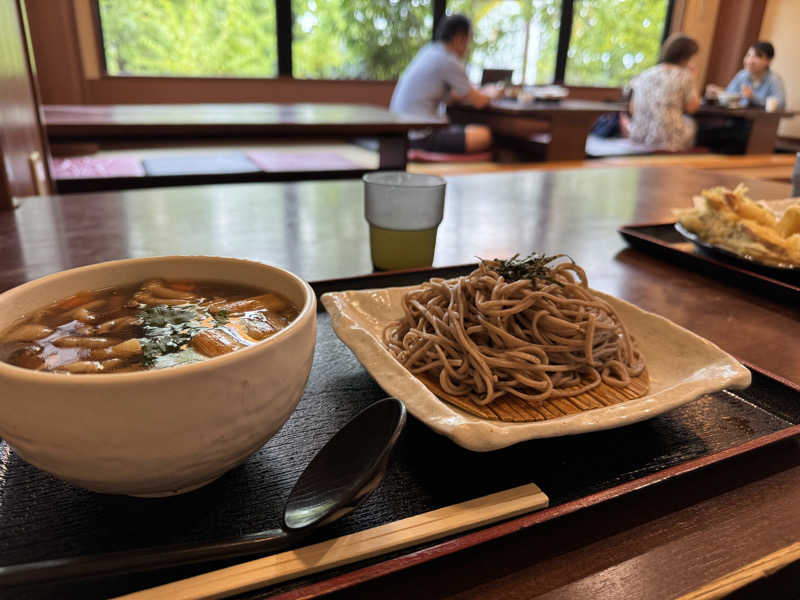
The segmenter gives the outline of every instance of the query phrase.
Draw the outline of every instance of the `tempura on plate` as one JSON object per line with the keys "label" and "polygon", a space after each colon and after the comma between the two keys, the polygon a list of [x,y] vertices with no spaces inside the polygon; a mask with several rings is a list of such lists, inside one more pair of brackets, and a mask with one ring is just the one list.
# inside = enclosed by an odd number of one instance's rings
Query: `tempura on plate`
{"label": "tempura on plate", "polygon": [[716,187],[705,190],[693,199],[694,208],[676,210],[677,221],[684,227],[707,243],[733,252],[743,257],[754,259],[769,265],[800,265],[800,198],[777,201],[754,201],[747,196],[748,188],[741,183],[732,190],[724,187]]}

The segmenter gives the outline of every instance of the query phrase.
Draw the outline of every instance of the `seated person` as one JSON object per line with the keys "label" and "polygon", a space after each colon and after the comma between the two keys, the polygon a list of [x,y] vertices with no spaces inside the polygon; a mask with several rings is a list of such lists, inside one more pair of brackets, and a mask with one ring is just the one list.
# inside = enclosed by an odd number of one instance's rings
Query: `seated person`
{"label": "seated person", "polygon": [[692,38],[682,34],[674,34],[667,39],[662,47],[660,62],[637,76],[631,83],[632,98],[630,105],[629,137],[633,142],[671,151],[685,150],[693,146],[697,125],[685,113],[693,113],[700,107],[700,99],[694,87],[692,60],[698,51],[698,44]]}
{"label": "seated person", "polygon": [[759,41],[749,48],[743,60],[744,69],[740,70],[731,81],[725,91],[718,85],[709,84],[706,89],[706,96],[715,97],[723,92],[739,94],[747,100],[749,106],[764,107],[768,97],[776,97],[778,110],[783,110],[785,106],[785,93],[782,78],[770,69],[771,62],[774,57],[774,48],[771,43],[764,41]]}
{"label": "seated person", "polygon": [[[493,85],[478,89],[468,79],[463,62],[469,46],[471,35],[471,24],[468,18],[462,15],[452,15],[443,18],[437,30],[436,40],[421,49],[399,78],[390,103],[391,112],[437,119],[442,117],[442,105],[450,101],[466,103],[478,108],[483,108],[500,93],[500,88]],[[473,153],[487,150],[492,144],[491,131],[484,125],[451,125],[443,130],[419,130],[409,132],[409,147],[435,152],[454,153]]]}

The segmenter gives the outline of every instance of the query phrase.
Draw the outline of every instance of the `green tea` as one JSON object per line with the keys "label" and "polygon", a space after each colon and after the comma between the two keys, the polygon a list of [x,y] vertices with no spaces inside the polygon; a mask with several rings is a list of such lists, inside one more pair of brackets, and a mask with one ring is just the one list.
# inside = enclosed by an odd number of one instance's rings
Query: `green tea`
{"label": "green tea", "polygon": [[370,240],[372,261],[375,268],[381,270],[393,270],[428,266],[432,265],[436,239],[437,227],[423,230],[395,230],[379,228],[370,224]]}

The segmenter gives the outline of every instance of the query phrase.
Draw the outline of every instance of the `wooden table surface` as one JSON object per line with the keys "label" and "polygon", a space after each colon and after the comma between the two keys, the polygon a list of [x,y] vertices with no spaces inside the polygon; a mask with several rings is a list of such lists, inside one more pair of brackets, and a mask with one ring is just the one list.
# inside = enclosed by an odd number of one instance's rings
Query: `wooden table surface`
{"label": "wooden table surface", "polygon": [[743,107],[731,108],[717,104],[709,104],[703,103],[695,114],[731,117],[731,116],[747,118],[758,118],[766,116],[770,116],[779,118],[791,118],[795,116],[795,112],[786,110],[770,112],[765,111],[763,108],[753,107]]}
{"label": "wooden table surface", "polygon": [[795,112],[785,111],[766,112],[763,108],[752,107],[730,108],[716,104],[703,104],[693,116],[699,121],[706,119],[745,119],[751,122],[751,127],[745,149],[745,154],[770,154],[774,152],[780,121],[784,118],[794,118]]}
{"label": "wooden table surface", "polygon": [[140,142],[186,137],[196,141],[203,138],[220,137],[230,138],[243,137],[273,138],[330,137],[340,138],[375,137],[379,139],[380,167],[405,169],[408,130],[444,126],[441,121],[393,114],[384,108],[372,105],[317,103],[270,104],[266,103],[227,103],[223,104],[151,104],[91,105],[43,105],[43,121],[50,143],[71,144],[111,140],[118,146],[126,141]]}
{"label": "wooden table surface", "polygon": [[231,135],[239,133],[277,134],[348,134],[361,135],[381,133],[406,133],[409,129],[430,126],[438,121],[395,114],[382,107],[372,105],[307,103],[276,104],[262,103],[226,103],[222,104],[131,104],[109,105],[43,105],[44,121],[50,138],[79,135],[113,137],[121,135],[143,135],[187,133],[198,135],[216,132]]}
{"label": "wooden table surface", "polygon": [[[675,598],[800,539],[800,445],[789,440],[576,512],[425,564],[424,555],[410,558],[404,570],[340,591],[337,597],[425,598]],[[667,317],[720,345],[723,349],[791,381],[800,384],[800,347],[796,342],[800,309],[797,304],[782,304],[748,290],[714,280],[628,248],[615,230],[620,224],[670,220],[672,208],[689,205],[691,195],[713,184],[735,185],[737,178],[671,167],[540,171],[449,177],[445,213],[438,235],[435,264],[441,266],[531,251],[566,252],[585,268],[592,286]],[[362,189],[359,181],[339,181],[177,188],[25,199],[17,210],[0,214],[0,290],[58,270],[109,259],[166,254],[215,254],[267,261],[287,268],[310,280],[352,276],[371,271],[367,227],[363,218]],[[785,198],[791,189],[786,184],[750,181],[751,193],[758,198]],[[321,584],[328,591],[359,579],[357,574]],[[769,597],[794,597],[778,577],[778,590]],[[314,589],[285,597],[304,597]]]}
{"label": "wooden table surface", "polygon": [[555,113],[577,113],[588,112],[597,113],[612,112],[625,109],[626,104],[621,102],[613,102],[572,99],[566,99],[551,101],[537,100],[526,104],[513,99],[501,99],[495,100],[490,104],[489,109],[494,112],[512,114],[522,114],[530,116],[544,116]]}
{"label": "wooden table surface", "polygon": [[[532,141],[543,137],[542,143],[546,143],[543,157],[548,161],[571,160],[583,160],[585,156],[586,137],[599,116],[605,113],[623,110],[625,106],[620,103],[564,99],[556,102],[538,101],[523,104],[513,100],[503,99],[492,102],[488,107],[481,109],[458,105],[448,106],[448,114],[455,123],[478,123],[487,125],[495,135]],[[547,133],[543,135],[543,121],[547,122],[546,127]]]}

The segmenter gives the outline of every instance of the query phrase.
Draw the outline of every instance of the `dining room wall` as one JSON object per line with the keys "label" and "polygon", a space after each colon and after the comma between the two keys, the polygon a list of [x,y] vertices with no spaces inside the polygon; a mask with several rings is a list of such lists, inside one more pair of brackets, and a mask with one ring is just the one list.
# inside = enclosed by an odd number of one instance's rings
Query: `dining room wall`
{"label": "dining room wall", "polygon": [[[771,41],[775,47],[776,54],[772,64],[772,69],[781,76],[785,84],[787,99],[787,106],[792,110],[800,111],[800,72],[797,68],[796,63],[797,56],[800,55],[800,36],[798,36],[798,24],[800,24],[800,3],[796,0],[768,0],[760,32],[760,39]],[[792,119],[782,119],[778,135],[785,137],[800,138],[800,116]]]}

